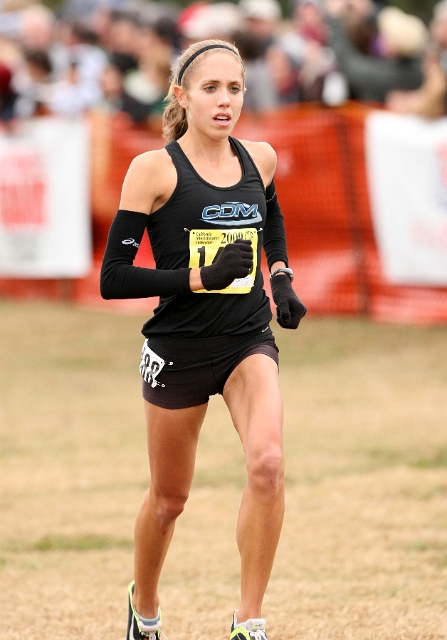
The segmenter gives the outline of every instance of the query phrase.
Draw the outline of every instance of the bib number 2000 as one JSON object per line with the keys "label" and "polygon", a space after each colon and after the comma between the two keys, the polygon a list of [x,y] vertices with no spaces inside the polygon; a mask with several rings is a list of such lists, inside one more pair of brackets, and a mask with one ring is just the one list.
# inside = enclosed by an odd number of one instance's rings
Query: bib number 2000
{"label": "bib number 2000", "polygon": [[220,254],[226,245],[232,243],[239,239],[251,240],[253,251],[253,267],[251,272],[244,278],[236,278],[229,286],[222,290],[209,292],[204,289],[195,292],[200,293],[242,294],[249,293],[253,285],[257,267],[257,250],[258,238],[257,229],[251,228],[242,228],[235,230],[207,229],[191,230],[189,246],[190,252],[189,268],[199,268],[213,264],[218,259]]}

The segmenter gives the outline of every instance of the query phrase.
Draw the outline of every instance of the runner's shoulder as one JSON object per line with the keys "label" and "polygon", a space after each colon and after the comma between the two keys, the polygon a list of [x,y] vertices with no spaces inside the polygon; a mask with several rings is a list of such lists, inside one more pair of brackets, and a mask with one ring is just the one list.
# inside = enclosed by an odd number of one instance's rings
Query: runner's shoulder
{"label": "runner's shoulder", "polygon": [[166,194],[170,193],[175,185],[175,175],[172,171],[173,166],[168,153],[163,149],[145,152],[135,157],[129,167],[123,183],[120,207],[149,214],[156,201],[160,199],[165,199]]}
{"label": "runner's shoulder", "polygon": [[162,174],[168,165],[171,165],[170,157],[165,149],[158,149],[145,152],[134,157],[129,167],[129,172],[137,174],[144,173],[147,179],[148,174],[152,179],[158,174]]}
{"label": "runner's shoulder", "polygon": [[252,158],[259,171],[263,178],[266,185],[270,183],[273,177],[276,168],[277,156],[273,147],[268,142],[255,142],[243,140],[240,140],[241,144],[245,147]]}

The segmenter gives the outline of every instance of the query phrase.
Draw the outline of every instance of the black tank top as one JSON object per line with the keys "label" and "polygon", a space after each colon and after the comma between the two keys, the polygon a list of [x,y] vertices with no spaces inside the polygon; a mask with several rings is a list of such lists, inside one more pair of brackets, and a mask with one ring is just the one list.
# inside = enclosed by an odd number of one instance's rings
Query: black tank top
{"label": "black tank top", "polygon": [[242,177],[238,183],[230,187],[219,187],[211,185],[199,176],[177,142],[173,141],[165,147],[177,170],[177,185],[171,197],[162,207],[148,217],[147,229],[156,265],[160,269],[174,269],[203,266],[212,262],[221,247],[239,237],[250,238],[256,249],[255,258],[256,267],[247,281],[235,281],[236,286],[226,293],[202,292],[161,298],[152,318],[145,323],[141,332],[147,337],[155,335],[168,335],[187,338],[219,336],[230,334],[242,334],[267,326],[272,317],[269,300],[263,288],[263,280],[260,267],[263,230],[266,216],[265,190],[259,173],[250,155],[238,140],[230,138],[230,143],[239,159],[242,170]]}

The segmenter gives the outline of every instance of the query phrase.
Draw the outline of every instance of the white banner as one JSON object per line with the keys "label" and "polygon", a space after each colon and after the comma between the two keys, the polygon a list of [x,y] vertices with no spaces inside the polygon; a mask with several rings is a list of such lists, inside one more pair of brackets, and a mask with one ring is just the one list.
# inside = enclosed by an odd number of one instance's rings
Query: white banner
{"label": "white banner", "polygon": [[374,112],[368,118],[366,124],[366,155],[370,197],[374,228],[385,276],[392,282],[397,284],[447,286],[447,117],[431,123],[415,116],[402,116],[385,112]]}
{"label": "white banner", "polygon": [[90,271],[92,258],[90,219],[89,179],[90,171],[89,161],[90,151],[88,124],[84,121],[50,117],[42,117],[22,124],[17,135],[0,134],[0,276],[35,278],[71,278],[84,276]]}

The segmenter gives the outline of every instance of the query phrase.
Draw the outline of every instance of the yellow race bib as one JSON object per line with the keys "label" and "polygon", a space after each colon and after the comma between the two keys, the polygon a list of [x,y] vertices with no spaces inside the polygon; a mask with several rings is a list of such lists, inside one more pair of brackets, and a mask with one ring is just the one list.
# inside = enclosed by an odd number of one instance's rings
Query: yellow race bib
{"label": "yellow race bib", "polygon": [[237,278],[230,285],[224,289],[216,291],[208,291],[202,288],[194,293],[202,293],[241,294],[249,293],[253,285],[257,267],[257,256],[258,234],[256,228],[243,228],[226,230],[218,229],[195,229],[191,230],[189,238],[189,247],[190,253],[189,268],[199,268],[213,264],[218,258],[220,253],[227,244],[233,243],[238,239],[251,240],[253,251],[253,267],[251,272],[244,278]]}

